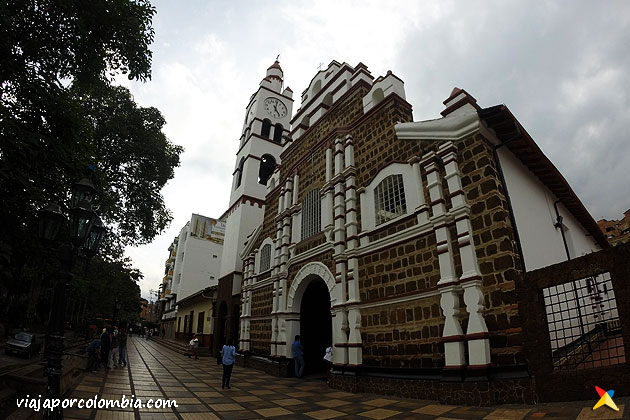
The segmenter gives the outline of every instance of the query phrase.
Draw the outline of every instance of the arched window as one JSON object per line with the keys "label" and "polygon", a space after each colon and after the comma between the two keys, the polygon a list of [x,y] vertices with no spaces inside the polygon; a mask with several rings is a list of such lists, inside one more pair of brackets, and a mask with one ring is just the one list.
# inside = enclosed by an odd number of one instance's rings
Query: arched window
{"label": "arched window", "polygon": [[321,206],[320,193],[319,189],[314,189],[307,193],[302,203],[301,228],[302,240],[312,236],[320,232],[321,228]]}
{"label": "arched window", "polygon": [[262,247],[260,254],[259,272],[261,273],[270,269],[271,257],[271,244],[267,244]]}
{"label": "arched window", "polygon": [[373,92],[372,97],[372,101],[374,105],[378,104],[380,102],[384,99],[384,93],[382,89],[378,88]]}
{"label": "arched window", "polygon": [[270,136],[271,122],[269,119],[264,119],[262,123],[261,136],[267,138],[271,137]]}
{"label": "arched window", "polygon": [[323,99],[322,103],[327,107],[329,107],[332,105],[333,101],[333,96],[331,92],[327,93]]}
{"label": "arched window", "polygon": [[241,184],[243,171],[244,163],[244,158],[241,158],[237,171],[236,177],[236,184],[235,189],[237,189]]}
{"label": "arched window", "polygon": [[281,143],[283,131],[283,127],[282,124],[278,123],[275,124],[274,135],[273,140],[278,143]]}
{"label": "arched window", "polygon": [[310,121],[310,119],[308,115],[305,115],[301,122],[300,121],[300,125],[304,126],[303,128],[305,129],[309,127]]}
{"label": "arched window", "polygon": [[264,154],[261,158],[258,179],[258,183],[263,185],[267,185],[267,182],[271,176],[276,167],[276,162],[273,156],[268,154]]}
{"label": "arched window", "polygon": [[314,84],[312,90],[312,95],[310,96],[314,97],[321,89],[321,84],[322,86],[321,80],[317,80]]}
{"label": "arched window", "polygon": [[376,187],[374,193],[376,221],[376,225],[384,223],[406,213],[406,203],[403,182],[403,177],[400,173],[386,177]]}

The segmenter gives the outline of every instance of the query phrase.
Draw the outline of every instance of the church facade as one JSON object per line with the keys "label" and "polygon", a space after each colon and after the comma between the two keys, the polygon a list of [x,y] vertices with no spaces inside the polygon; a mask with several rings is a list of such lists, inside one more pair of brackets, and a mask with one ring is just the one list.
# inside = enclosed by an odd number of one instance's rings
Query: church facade
{"label": "church facade", "polygon": [[524,316],[517,291],[526,272],[607,247],[606,239],[571,188],[504,105],[482,109],[466,91],[454,88],[439,119],[414,123],[411,105],[406,101],[403,81],[391,72],[375,78],[363,63],[353,66],[335,61],[315,75],[301,97],[301,107],[292,115],[292,91],[283,87],[283,73],[278,61],[272,65],[248,104],[235,166],[218,290],[216,332],[238,341],[242,363],[282,375],[291,374],[293,336],[300,335],[304,346],[307,373],[322,372],[325,347],[333,346],[333,368],[329,380],[332,387],[352,391],[366,391],[463,403],[496,404],[536,399],[523,340]]}

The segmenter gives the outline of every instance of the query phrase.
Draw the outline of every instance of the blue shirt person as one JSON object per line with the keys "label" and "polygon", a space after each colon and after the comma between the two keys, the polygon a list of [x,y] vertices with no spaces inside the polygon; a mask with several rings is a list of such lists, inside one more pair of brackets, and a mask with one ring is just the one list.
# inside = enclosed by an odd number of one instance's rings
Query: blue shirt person
{"label": "blue shirt person", "polygon": [[235,347],[234,347],[231,339],[223,346],[222,351],[223,378],[222,379],[222,390],[226,387],[230,390],[230,383],[231,375],[233,367],[235,360]]}
{"label": "blue shirt person", "polygon": [[303,374],[304,368],[303,347],[300,341],[300,335],[296,335],[294,343],[292,345],[292,349],[295,366],[295,377],[301,378]]}

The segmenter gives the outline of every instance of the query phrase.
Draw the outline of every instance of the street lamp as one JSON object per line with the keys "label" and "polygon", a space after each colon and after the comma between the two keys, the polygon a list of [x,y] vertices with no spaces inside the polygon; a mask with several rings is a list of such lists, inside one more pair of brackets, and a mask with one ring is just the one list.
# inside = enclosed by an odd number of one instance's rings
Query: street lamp
{"label": "street lamp", "polygon": [[[59,251],[60,269],[57,282],[54,288],[53,299],[53,308],[49,322],[49,330],[46,339],[47,367],[46,371],[48,378],[46,397],[51,400],[61,398],[60,382],[62,371],[63,352],[65,348],[64,335],[66,300],[67,288],[73,278],[72,271],[79,249],[83,249],[85,255],[90,258],[95,255],[105,235],[105,229],[100,219],[92,209],[91,202],[95,194],[95,188],[89,179],[85,178],[73,185],[71,201],[72,208],[68,209],[69,219],[64,215],[60,205],[56,203],[52,203],[39,211],[39,233],[41,238],[50,243],[55,241],[62,226],[69,220],[70,235],[69,240],[60,242]],[[60,405],[53,409],[44,411],[44,419],[63,419],[63,412]]]}

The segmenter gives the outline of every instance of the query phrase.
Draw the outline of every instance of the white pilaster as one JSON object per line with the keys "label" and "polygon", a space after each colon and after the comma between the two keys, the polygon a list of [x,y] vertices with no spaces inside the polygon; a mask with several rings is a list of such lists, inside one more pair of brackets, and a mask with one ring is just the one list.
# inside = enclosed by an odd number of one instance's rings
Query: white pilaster
{"label": "white pilaster", "polygon": [[459,312],[459,296],[460,290],[458,286],[452,285],[440,288],[441,299],[440,304],[445,320],[443,336],[445,351],[445,368],[456,368],[465,366],[464,343],[464,338],[461,326],[458,318]]}

